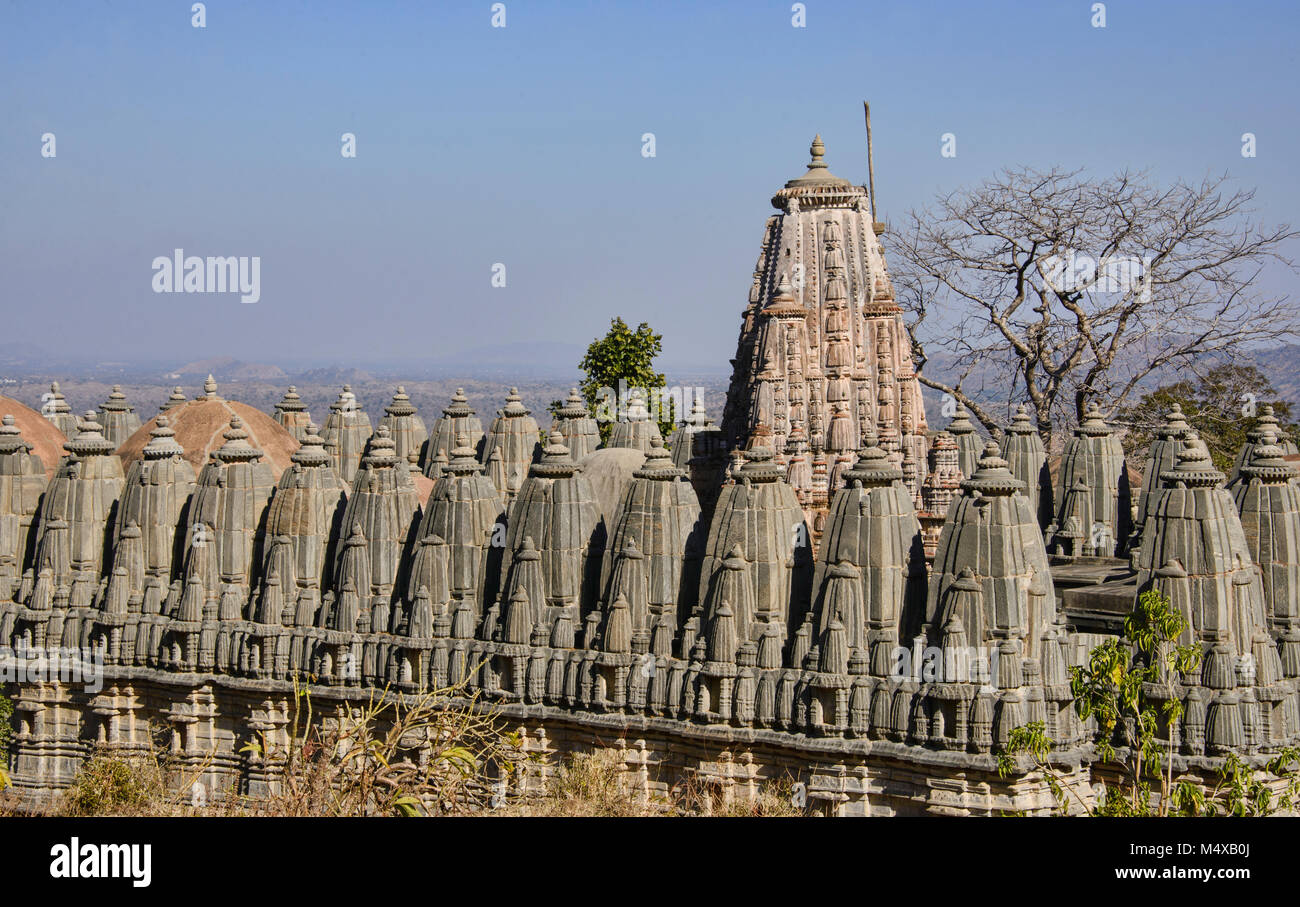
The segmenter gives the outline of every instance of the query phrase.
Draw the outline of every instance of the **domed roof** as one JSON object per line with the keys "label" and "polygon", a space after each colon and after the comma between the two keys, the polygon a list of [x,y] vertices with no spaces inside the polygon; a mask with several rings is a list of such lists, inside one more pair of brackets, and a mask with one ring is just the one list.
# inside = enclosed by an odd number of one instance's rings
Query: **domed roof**
{"label": "domed roof", "polygon": [[[292,455],[300,443],[272,417],[246,404],[223,399],[216,394],[216,384],[209,377],[204,395],[168,408],[164,413],[177,441],[184,449],[184,459],[200,471],[212,452],[221,448],[225,440],[223,436],[230,426],[232,416],[238,416],[248,436],[248,443],[262,452],[262,460],[271,466],[276,479],[290,463]],[[124,465],[141,458],[159,419],[156,415],[127,439],[117,451]]]}
{"label": "domed roof", "polygon": [[13,415],[16,427],[20,429],[23,440],[32,447],[32,452],[40,458],[48,479],[52,476],[65,453],[63,446],[68,440],[52,423],[36,411],[12,398],[0,395],[0,419],[5,415]]}
{"label": "domed roof", "polygon": [[613,526],[624,489],[632,479],[635,472],[642,467],[646,460],[646,454],[635,448],[602,448],[591,453],[581,461],[581,472],[589,481],[596,498],[596,503],[607,526]]}

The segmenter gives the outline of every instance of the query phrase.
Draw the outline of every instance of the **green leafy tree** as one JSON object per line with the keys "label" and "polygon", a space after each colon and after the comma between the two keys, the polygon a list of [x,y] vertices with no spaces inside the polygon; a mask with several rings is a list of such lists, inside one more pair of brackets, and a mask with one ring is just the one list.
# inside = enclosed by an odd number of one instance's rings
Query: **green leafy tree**
{"label": "green leafy tree", "polygon": [[1196,430],[1209,449],[1216,467],[1224,471],[1230,470],[1248,433],[1257,426],[1259,413],[1264,405],[1271,405],[1284,430],[1292,430],[1290,404],[1276,397],[1276,391],[1266,376],[1256,366],[1228,363],[1211,368],[1201,379],[1190,378],[1162,386],[1146,394],[1136,404],[1119,412],[1117,422],[1129,426],[1123,442],[1128,455],[1140,462],[1170,408],[1176,403],[1180,405],[1187,421]]}
{"label": "green leafy tree", "polygon": [[[662,335],[654,332],[644,321],[633,331],[620,317],[612,320],[608,333],[590,344],[579,366],[586,377],[579,388],[589,408],[599,420],[602,443],[608,442],[613,422],[603,414],[617,405],[626,406],[626,400],[611,399],[622,389],[641,388],[647,395],[647,404],[653,403],[651,396],[666,386],[666,376],[654,370],[654,360],[662,351]],[[666,439],[673,429],[675,420],[674,406],[670,402],[660,414],[659,430]],[[559,407],[557,400],[551,407],[552,413]]]}

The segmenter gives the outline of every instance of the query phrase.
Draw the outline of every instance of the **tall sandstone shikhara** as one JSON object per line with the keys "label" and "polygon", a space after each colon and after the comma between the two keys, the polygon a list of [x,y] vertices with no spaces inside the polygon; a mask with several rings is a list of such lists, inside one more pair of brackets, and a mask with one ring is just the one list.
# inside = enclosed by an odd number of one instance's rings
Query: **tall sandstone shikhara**
{"label": "tall sandstone shikhara", "polygon": [[[960,407],[944,432],[930,431],[865,190],[829,174],[818,138],[806,174],[777,191],[753,281],[721,427],[697,403],[667,446],[638,400],[601,448],[598,428],[575,392],[545,432],[512,387],[493,420],[480,420],[459,390],[430,428],[400,387],[375,428],[345,387],[320,427],[292,387],[271,416],[223,397],[211,377],[193,400],[181,388],[143,425],[121,391],[78,420],[54,386],[43,414],[0,397],[0,641],[28,670],[4,689],[16,705],[10,776],[33,797],[67,785],[94,750],[138,752],[165,735],[171,754],[212,792],[263,793],[279,784],[299,686],[308,686],[317,719],[336,717],[377,695],[408,696],[439,688],[496,708],[538,759],[517,783],[517,793],[535,792],[563,753],[615,748],[629,784],[650,793],[688,781],[721,800],[754,796],[765,781],[790,777],[802,784],[810,811],[847,815],[1039,813],[1057,807],[1048,784],[1028,766],[1004,778],[995,763],[1015,727],[1041,721],[1056,744],[1057,767],[1084,800],[1118,769],[1102,761],[1072,705],[1067,669],[1119,628],[1142,590],[1159,589],[1188,619],[1182,641],[1202,647],[1204,670],[1167,678],[1152,695],[1182,703],[1184,716],[1166,747],[1176,776],[1206,785],[1230,753],[1256,765],[1300,739],[1300,473],[1296,448],[1266,411],[1227,478],[1179,411],[1172,410],[1145,460],[1136,501],[1116,433],[1092,411],[1068,443],[1056,477],[1023,409],[998,441],[983,441]],[[31,671],[49,647],[89,650],[104,663],[102,689]]]}

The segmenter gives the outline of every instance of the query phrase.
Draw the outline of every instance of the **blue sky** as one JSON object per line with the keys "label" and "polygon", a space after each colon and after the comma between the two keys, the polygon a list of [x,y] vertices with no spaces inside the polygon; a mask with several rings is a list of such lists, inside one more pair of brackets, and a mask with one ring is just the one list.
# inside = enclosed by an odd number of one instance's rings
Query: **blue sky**
{"label": "blue sky", "polygon": [[[1164,180],[1225,173],[1258,190],[1259,211],[1268,222],[1296,221],[1300,136],[1296,44],[1300,5],[1286,3],[1109,2],[1105,29],[1090,26],[1092,2],[806,2],[806,28],[791,27],[791,2],[544,3],[506,0],[506,28],[491,27],[491,3],[207,2],[205,29],[191,28],[190,2],[0,2],[0,340],[102,359],[190,360],[219,355],[269,362],[429,361],[496,343],[586,344],[616,314],[662,331],[668,368],[725,368],[734,344],[772,191],[804,169],[810,137],[822,133],[832,171],[863,183],[866,176],[861,100],[872,101],[879,214],[886,219],[1010,164],[1151,169]],[[262,301],[242,306],[235,295],[153,294],[151,262],[178,247],[197,255],[260,256]],[[1241,157],[1241,133],[1257,134],[1258,157]],[[940,156],[940,135],[957,135],[957,158]],[[41,157],[41,135],[56,134],[57,158]],[[356,134],[357,157],[339,154],[344,132]],[[656,134],[656,157],[640,155],[645,132]],[[506,264],[507,287],[493,288],[491,268]]]}

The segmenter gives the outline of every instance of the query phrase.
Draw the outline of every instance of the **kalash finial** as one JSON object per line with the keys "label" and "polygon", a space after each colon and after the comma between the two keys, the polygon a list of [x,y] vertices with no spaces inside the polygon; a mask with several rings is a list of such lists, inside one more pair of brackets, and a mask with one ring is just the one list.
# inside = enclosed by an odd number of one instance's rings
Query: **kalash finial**
{"label": "kalash finial", "polygon": [[827,166],[824,160],[825,146],[819,133],[814,138],[810,146],[810,150],[811,160],[807,166],[808,171],[818,169],[826,169]]}

